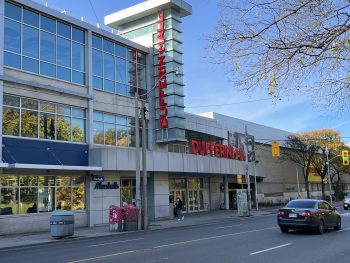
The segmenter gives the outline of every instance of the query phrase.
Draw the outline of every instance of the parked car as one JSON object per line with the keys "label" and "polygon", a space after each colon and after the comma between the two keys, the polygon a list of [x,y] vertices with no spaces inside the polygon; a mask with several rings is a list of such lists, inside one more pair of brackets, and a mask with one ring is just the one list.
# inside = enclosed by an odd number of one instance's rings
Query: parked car
{"label": "parked car", "polygon": [[285,207],[278,210],[277,216],[277,221],[280,228],[283,233],[287,233],[290,229],[297,230],[299,229],[312,230],[316,231],[319,234],[323,234],[325,229],[332,228],[335,230],[341,230],[341,216],[337,211],[335,207],[333,207],[327,202],[323,200],[305,199],[298,199],[290,201]]}
{"label": "parked car", "polygon": [[344,204],[344,209],[348,210],[350,207],[350,193],[347,193],[346,197],[345,195],[344,197],[344,201],[343,206]]}

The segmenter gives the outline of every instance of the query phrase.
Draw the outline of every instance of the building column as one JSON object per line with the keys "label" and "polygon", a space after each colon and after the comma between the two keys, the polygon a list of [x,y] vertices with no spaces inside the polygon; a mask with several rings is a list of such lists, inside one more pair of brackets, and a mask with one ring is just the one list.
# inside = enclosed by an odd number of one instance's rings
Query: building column
{"label": "building column", "polygon": [[[85,58],[86,78],[85,78],[89,95],[93,97],[92,66],[92,31],[88,29],[88,33],[87,31]],[[88,144],[89,148],[88,158],[89,158],[88,164],[90,165],[90,152],[93,147],[93,99],[88,99],[88,106],[86,136],[86,140]],[[93,221],[92,217],[93,209],[92,196],[91,192],[92,190],[90,185],[91,183],[91,175],[90,172],[87,176],[86,181],[87,186],[86,199],[87,204],[86,205],[87,214],[88,222],[88,226],[91,227],[93,226]]]}
{"label": "building column", "polygon": [[208,198],[209,202],[208,210],[211,211],[212,204],[211,206],[212,199],[211,196],[211,179],[212,178],[208,177],[208,196],[209,194]]}
{"label": "building column", "polygon": [[[4,63],[4,8],[5,2],[4,0],[0,0],[0,26],[1,24],[0,28],[0,40],[1,38],[0,45],[0,51],[1,49],[0,56],[0,76],[4,76],[4,71],[3,67]],[[3,106],[2,108],[3,102],[3,97],[4,85],[3,81],[0,81],[0,121],[1,125],[0,134],[0,144],[1,148],[0,153],[0,163],[4,162],[3,161],[2,154],[3,147],[1,146],[3,145],[2,138],[2,133],[3,113]]]}
{"label": "building column", "polygon": [[225,209],[228,210],[229,210],[229,200],[228,185],[228,178],[226,174],[223,178],[224,182],[224,195]]}

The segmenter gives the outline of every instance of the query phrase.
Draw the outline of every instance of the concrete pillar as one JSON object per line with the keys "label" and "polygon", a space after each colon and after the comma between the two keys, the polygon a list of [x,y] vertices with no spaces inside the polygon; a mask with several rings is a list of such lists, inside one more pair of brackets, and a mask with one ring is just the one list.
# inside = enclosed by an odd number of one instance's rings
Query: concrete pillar
{"label": "concrete pillar", "polygon": [[[92,67],[92,31],[88,30],[86,40],[85,58],[86,78],[85,78],[88,90],[89,95],[93,96]],[[93,100],[89,98],[88,104],[88,108],[86,130],[86,136],[87,136],[86,140],[88,144],[89,148],[89,166],[90,164],[90,151],[93,147]],[[93,226],[93,220],[92,218],[93,208],[91,190],[90,183],[91,185],[91,174],[88,174],[86,181],[87,186],[86,189],[86,206],[88,222],[88,226],[91,227]]]}
{"label": "concrete pillar", "polygon": [[229,210],[229,201],[228,186],[228,179],[226,175],[225,175],[223,179],[224,181],[224,195],[225,209],[228,210]]}
{"label": "concrete pillar", "polygon": [[[4,4],[4,0],[0,0],[0,40],[1,38],[0,45],[0,76],[3,76],[4,72],[3,68],[4,62]],[[3,106],[2,108],[3,102],[3,95],[4,85],[3,81],[0,81],[0,121],[1,125],[0,134],[0,144],[1,148],[0,153],[0,162],[3,162],[2,155],[2,132],[3,112]]]}

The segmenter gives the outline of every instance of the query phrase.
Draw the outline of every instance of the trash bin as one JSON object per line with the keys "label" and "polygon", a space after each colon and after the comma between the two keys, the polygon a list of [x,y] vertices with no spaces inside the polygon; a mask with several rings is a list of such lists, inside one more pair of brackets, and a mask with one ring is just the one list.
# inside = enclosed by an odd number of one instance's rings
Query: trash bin
{"label": "trash bin", "polygon": [[50,219],[50,225],[51,233],[52,237],[57,238],[67,237],[70,236],[74,235],[74,216],[73,212],[64,210],[57,210],[53,211],[51,216]]}

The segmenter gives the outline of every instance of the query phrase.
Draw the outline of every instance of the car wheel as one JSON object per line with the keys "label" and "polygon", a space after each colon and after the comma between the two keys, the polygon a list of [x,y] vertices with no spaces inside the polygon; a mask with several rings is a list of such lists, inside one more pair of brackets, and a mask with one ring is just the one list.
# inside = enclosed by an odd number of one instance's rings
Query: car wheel
{"label": "car wheel", "polygon": [[342,218],[338,217],[336,223],[336,227],[335,225],[334,230],[340,230],[341,228],[341,219]]}
{"label": "car wheel", "polygon": [[288,233],[289,232],[289,228],[285,227],[280,227],[281,232],[284,233]]}
{"label": "car wheel", "polygon": [[320,220],[320,222],[316,231],[318,235],[319,233],[321,236],[324,232],[324,221],[322,220]]}

